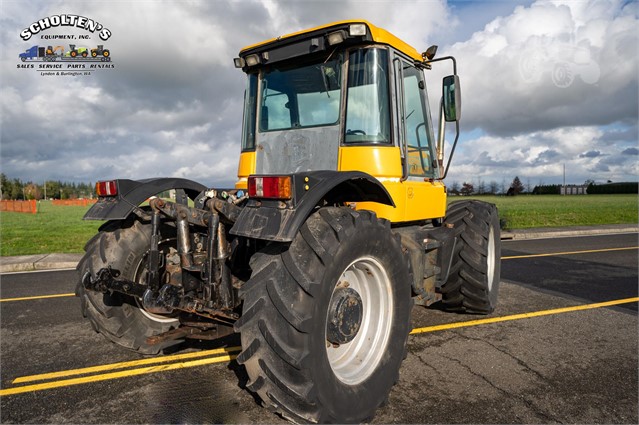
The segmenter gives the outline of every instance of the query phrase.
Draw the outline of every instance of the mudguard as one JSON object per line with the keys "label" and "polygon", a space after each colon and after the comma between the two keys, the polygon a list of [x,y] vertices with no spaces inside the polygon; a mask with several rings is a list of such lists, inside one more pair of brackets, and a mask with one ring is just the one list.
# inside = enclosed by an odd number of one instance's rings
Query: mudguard
{"label": "mudguard", "polygon": [[303,173],[292,174],[292,189],[294,196],[290,202],[285,202],[256,199],[251,199],[243,209],[234,225],[230,230],[230,234],[258,239],[282,242],[291,242],[301,226],[321,202],[327,205],[332,205],[347,202],[362,202],[367,201],[381,203],[395,207],[395,205],[390,195],[381,183],[371,175],[363,172],[314,171]]}
{"label": "mudguard", "polygon": [[117,196],[101,197],[87,212],[83,218],[85,220],[121,220],[126,219],[135,208],[150,197],[164,191],[175,189],[182,189],[190,199],[194,199],[203,191],[207,189],[207,187],[199,183],[189,180],[180,178],[152,178],[154,179],[135,180],[121,179],[115,180],[117,187]]}

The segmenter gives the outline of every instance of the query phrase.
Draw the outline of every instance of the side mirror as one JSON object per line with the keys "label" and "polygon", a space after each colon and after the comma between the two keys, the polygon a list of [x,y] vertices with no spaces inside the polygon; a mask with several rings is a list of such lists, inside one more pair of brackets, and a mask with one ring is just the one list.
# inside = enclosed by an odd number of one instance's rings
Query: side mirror
{"label": "side mirror", "polygon": [[443,78],[443,103],[444,117],[446,122],[450,122],[459,121],[461,116],[461,98],[460,81],[458,75],[450,75]]}

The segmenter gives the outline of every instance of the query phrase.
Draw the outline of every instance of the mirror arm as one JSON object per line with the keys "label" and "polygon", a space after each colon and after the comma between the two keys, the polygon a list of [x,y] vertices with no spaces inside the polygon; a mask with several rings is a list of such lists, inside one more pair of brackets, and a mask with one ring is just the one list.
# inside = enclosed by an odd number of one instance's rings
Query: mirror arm
{"label": "mirror arm", "polygon": [[453,74],[457,76],[457,68],[456,59],[452,56],[445,56],[447,57],[443,57],[422,62],[423,65],[428,65],[432,63],[441,61],[446,60],[452,60],[453,68]]}
{"label": "mirror arm", "polygon": [[438,167],[441,173],[442,168],[444,159],[444,151],[445,129],[444,113],[443,96],[440,100],[439,116],[438,129],[437,154],[437,161]]}
{"label": "mirror arm", "polygon": [[460,132],[459,129],[459,121],[455,121],[456,133],[455,139],[452,147],[451,150],[444,174],[440,179],[443,180],[445,179],[450,168],[451,161],[453,157],[458,140]]}

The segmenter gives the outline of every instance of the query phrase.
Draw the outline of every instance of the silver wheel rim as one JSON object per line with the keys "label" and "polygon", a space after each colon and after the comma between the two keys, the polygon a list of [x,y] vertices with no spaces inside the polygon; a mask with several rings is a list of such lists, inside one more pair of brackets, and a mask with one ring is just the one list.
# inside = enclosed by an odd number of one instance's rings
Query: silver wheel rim
{"label": "silver wheel rim", "polygon": [[492,290],[494,277],[495,267],[495,242],[494,229],[491,225],[488,238],[487,261],[487,282],[489,294]]}
{"label": "silver wheel rim", "polygon": [[360,328],[354,340],[336,347],[327,342],[327,355],[329,363],[336,377],[342,382],[349,385],[355,385],[367,379],[377,368],[386,350],[391,331],[394,306],[392,294],[392,286],[387,274],[382,266],[376,259],[369,257],[363,257],[354,261],[345,269],[335,287],[348,282],[348,288],[357,291],[362,300],[362,316]]}
{"label": "silver wheel rim", "polygon": [[[138,297],[133,297],[138,308],[141,313],[148,318],[153,321],[161,323],[168,323],[177,322],[177,319],[174,317],[166,316],[152,313],[146,310],[143,305],[141,301]],[[137,282],[144,281],[144,277],[147,271],[143,268],[146,261],[146,256],[144,256],[142,261],[139,263],[134,276],[138,276]]]}

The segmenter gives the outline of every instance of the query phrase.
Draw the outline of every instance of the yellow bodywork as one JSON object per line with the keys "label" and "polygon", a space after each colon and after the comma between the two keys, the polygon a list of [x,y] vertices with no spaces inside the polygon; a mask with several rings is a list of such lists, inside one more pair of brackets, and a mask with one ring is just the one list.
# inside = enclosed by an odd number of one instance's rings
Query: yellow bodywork
{"label": "yellow bodywork", "polygon": [[423,60],[422,55],[414,48],[398,38],[391,33],[381,28],[377,27],[365,20],[345,20],[331,23],[313,28],[307,29],[282,36],[244,47],[240,52],[240,56],[244,52],[251,49],[284,40],[288,38],[344,24],[354,24],[361,23],[367,25],[371,33],[373,40],[377,43],[389,45],[409,56],[416,60]]}
{"label": "yellow bodywork", "polygon": [[446,206],[446,192],[444,184],[439,181],[433,181],[421,179],[412,179],[401,181],[402,173],[400,148],[392,146],[357,146],[340,147],[338,167],[339,171],[363,171],[376,177],[388,191],[395,203],[395,207],[371,202],[363,202],[357,203],[356,208],[374,211],[380,217],[385,218],[393,222],[405,222],[422,220],[426,218],[437,218],[445,216]]}
{"label": "yellow bodywork", "polygon": [[[374,211],[379,217],[387,219],[392,222],[406,222],[422,220],[426,218],[435,218],[444,217],[446,210],[446,191],[443,182],[420,179],[401,181],[402,172],[400,148],[391,146],[354,146],[350,147],[341,147],[339,151],[338,171],[362,171],[376,177],[388,191],[395,203],[395,207],[372,202],[361,202],[356,204],[356,209],[362,209]],[[248,176],[255,173],[256,153],[250,151],[241,153],[238,170],[238,180],[235,185],[236,189],[247,190],[247,180]]]}
{"label": "yellow bodywork", "polygon": [[239,161],[238,170],[238,180],[235,184],[235,188],[238,189],[247,190],[247,180],[248,176],[255,173],[256,159],[256,155],[255,151],[247,151],[241,153]]}
{"label": "yellow bodywork", "polygon": [[[380,217],[395,223],[416,221],[444,217],[446,212],[446,190],[444,184],[440,181],[425,177],[418,152],[408,152],[407,159],[410,178],[402,181],[403,170],[400,148],[396,146],[372,146],[340,146],[338,157],[338,171],[360,171],[365,172],[377,178],[390,194],[395,204],[395,207],[373,202],[358,202],[355,208],[374,211]],[[350,20],[336,22],[275,38],[243,48],[239,55],[248,50],[274,43],[296,36],[339,25],[360,23],[367,25],[375,43],[386,44],[418,61],[423,61],[422,56],[418,51],[387,31],[363,20]],[[255,151],[241,152],[238,170],[238,180],[235,185],[237,189],[247,189],[247,177],[255,172],[256,156]],[[424,161],[429,163],[432,159],[428,158]]]}

